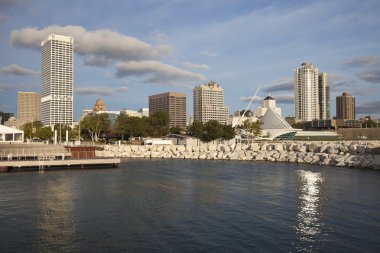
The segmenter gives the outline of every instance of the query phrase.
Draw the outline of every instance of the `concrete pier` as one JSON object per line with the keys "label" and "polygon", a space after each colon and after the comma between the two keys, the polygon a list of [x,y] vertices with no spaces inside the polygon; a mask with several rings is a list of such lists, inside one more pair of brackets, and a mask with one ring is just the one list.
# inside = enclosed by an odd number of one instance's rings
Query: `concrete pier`
{"label": "concrete pier", "polygon": [[0,172],[8,172],[14,170],[22,170],[24,171],[29,169],[32,170],[40,170],[40,171],[56,169],[61,169],[78,168],[82,169],[94,167],[111,167],[115,168],[119,167],[120,162],[120,158],[102,158],[98,159],[80,159],[58,160],[20,160],[0,161]]}

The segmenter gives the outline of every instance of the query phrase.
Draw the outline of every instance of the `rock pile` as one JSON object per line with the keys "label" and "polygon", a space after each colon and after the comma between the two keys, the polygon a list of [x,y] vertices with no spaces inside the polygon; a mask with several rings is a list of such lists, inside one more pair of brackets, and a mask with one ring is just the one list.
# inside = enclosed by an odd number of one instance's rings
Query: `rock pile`
{"label": "rock pile", "polygon": [[149,145],[145,146],[131,145],[122,145],[118,146],[108,145],[103,146],[104,151],[96,151],[96,156],[101,157],[142,158],[167,158],[190,159],[204,159],[245,160],[281,162],[291,162],[313,164],[352,167],[380,169],[376,161],[379,159],[380,141],[356,142],[293,142],[257,142],[247,145],[238,144],[228,145],[215,145],[211,144],[196,146],[172,145]]}

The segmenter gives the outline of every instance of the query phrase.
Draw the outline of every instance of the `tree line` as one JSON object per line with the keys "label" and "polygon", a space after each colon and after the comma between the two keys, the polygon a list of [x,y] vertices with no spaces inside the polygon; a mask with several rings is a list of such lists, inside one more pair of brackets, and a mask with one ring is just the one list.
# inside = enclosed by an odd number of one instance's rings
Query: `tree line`
{"label": "tree line", "polygon": [[[217,120],[211,120],[206,123],[198,121],[194,121],[192,125],[186,129],[182,129],[178,127],[169,128],[170,117],[165,111],[159,110],[147,117],[135,117],[124,114],[118,115],[112,124],[108,114],[91,114],[86,116],[81,120],[80,124],[73,128],[72,127],[58,124],[54,126],[59,136],[58,140],[65,140],[65,134],[68,129],[70,141],[78,140],[80,132],[80,138],[94,141],[98,141],[104,137],[109,138],[126,140],[132,137],[162,137],[171,134],[178,134],[183,133],[196,138],[204,142],[210,142],[218,139],[227,140],[232,140],[235,136],[235,128],[229,125],[220,124]],[[41,122],[25,123],[22,128],[24,131],[25,138],[37,138],[45,140],[51,140],[54,135],[50,126],[44,127]],[[246,119],[240,129],[243,129],[252,136],[257,136],[261,134],[261,122],[251,122]]]}

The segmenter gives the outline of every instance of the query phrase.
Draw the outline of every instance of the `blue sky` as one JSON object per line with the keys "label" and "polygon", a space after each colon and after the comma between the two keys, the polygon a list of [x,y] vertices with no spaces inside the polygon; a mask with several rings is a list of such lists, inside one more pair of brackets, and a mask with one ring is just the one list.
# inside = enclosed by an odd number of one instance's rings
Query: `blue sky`
{"label": "blue sky", "polygon": [[[97,98],[103,99],[108,110],[128,109],[135,110],[148,106],[148,96],[169,91],[187,93],[188,115],[192,112],[192,87],[212,80],[223,86],[225,93],[225,104],[230,107],[230,114],[245,107],[259,85],[258,97],[263,98],[270,92],[282,109],[284,116],[294,115],[293,102],[293,70],[305,62],[311,62],[323,72],[327,72],[331,89],[331,115],[335,117],[335,97],[347,91],[356,97],[357,116],[370,114],[380,118],[380,1],[352,1],[348,0],[326,1],[255,1],[245,0],[185,1],[175,0],[117,1],[80,1],[0,0],[0,110],[17,114],[17,91],[40,91],[40,43],[50,32],[74,37],[75,57],[74,84],[74,116],[77,120],[83,109],[91,109]],[[260,101],[252,106],[260,106]]]}

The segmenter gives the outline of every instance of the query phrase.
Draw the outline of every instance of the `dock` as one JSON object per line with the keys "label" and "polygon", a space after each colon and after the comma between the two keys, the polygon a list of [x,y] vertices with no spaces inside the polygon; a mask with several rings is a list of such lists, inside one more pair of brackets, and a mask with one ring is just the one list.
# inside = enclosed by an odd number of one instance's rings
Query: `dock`
{"label": "dock", "polygon": [[0,172],[21,171],[31,171],[36,170],[40,171],[60,169],[77,169],[100,168],[112,167],[113,168],[118,168],[120,163],[120,158],[95,158],[95,147],[65,147],[61,145],[28,145],[24,144],[12,145],[6,145],[2,144],[0,147]]}
{"label": "dock", "polygon": [[97,167],[109,167],[118,168],[120,163],[120,159],[116,158],[105,158],[107,159],[99,158],[100,159],[94,158],[96,159],[79,159],[57,160],[18,160],[4,161],[0,161],[0,172],[7,172],[20,170],[24,171],[31,170],[37,170],[41,171],[57,169],[68,169],[72,168],[83,169]]}

